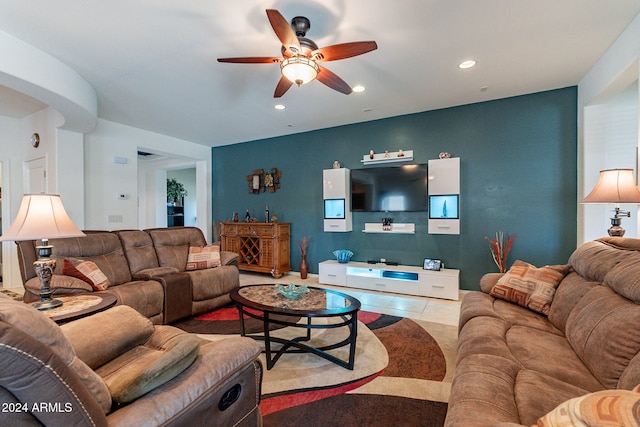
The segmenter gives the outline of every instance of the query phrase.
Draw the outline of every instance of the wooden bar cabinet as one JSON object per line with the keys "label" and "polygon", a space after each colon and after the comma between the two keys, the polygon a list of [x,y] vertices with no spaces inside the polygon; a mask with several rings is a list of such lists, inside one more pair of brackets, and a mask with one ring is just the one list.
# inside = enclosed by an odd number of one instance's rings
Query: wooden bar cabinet
{"label": "wooden bar cabinet", "polygon": [[221,236],[222,250],[233,252],[239,254],[238,265],[240,270],[267,273],[271,273],[275,278],[279,278],[285,273],[291,270],[290,259],[290,223],[260,223],[222,222],[221,227]]}

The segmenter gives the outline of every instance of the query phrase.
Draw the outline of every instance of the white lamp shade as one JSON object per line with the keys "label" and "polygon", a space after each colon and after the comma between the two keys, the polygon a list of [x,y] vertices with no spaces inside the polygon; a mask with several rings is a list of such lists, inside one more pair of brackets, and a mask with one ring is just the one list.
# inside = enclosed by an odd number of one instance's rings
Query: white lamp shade
{"label": "white lamp shade", "polygon": [[611,169],[600,171],[599,179],[594,188],[580,203],[640,203],[640,191],[636,185],[633,175],[633,169]]}
{"label": "white lamp shade", "polygon": [[11,240],[15,241],[71,237],[80,237],[85,235],[72,221],[66,212],[59,195],[51,194],[28,194],[23,196],[19,210],[15,219],[6,232],[0,237],[0,241]]}

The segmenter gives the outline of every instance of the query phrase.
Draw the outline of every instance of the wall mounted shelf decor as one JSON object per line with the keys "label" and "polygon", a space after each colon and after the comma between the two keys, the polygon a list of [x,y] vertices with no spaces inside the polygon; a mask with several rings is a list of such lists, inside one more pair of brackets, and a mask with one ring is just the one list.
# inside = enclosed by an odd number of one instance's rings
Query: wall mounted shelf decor
{"label": "wall mounted shelf decor", "polygon": [[401,234],[415,234],[415,223],[393,223],[390,229],[385,229],[382,223],[365,223],[365,228],[361,231],[364,233],[378,233]]}
{"label": "wall mounted shelf decor", "polygon": [[362,163],[366,165],[371,164],[378,164],[385,163],[402,162],[413,161],[413,150],[401,150],[393,152],[386,151],[382,153],[375,153],[371,152],[363,156]]}

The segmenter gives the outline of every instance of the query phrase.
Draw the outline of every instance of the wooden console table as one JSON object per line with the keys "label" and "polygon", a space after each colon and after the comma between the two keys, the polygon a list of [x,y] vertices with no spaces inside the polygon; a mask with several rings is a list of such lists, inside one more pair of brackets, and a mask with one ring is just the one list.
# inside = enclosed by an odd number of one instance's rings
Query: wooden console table
{"label": "wooden console table", "polygon": [[270,273],[276,278],[280,278],[283,274],[291,270],[290,259],[290,223],[257,223],[223,222],[221,233],[222,250],[239,254],[238,264],[239,270]]}

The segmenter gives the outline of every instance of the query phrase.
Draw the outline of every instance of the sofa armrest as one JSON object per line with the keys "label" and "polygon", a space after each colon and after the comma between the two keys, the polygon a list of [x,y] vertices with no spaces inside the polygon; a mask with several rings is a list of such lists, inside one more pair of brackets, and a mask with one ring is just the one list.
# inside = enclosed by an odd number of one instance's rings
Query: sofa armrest
{"label": "sofa armrest", "polygon": [[[50,283],[50,287],[54,294],[60,295],[65,293],[65,295],[82,293],[93,292],[93,288],[87,283],[77,278],[69,276],[57,274],[54,274],[51,279]],[[28,303],[40,300],[41,281],[37,276],[26,281],[24,285],[25,289],[24,297],[24,301]]]}
{"label": "sofa armrest", "polygon": [[124,353],[137,346],[145,343],[154,332],[154,327],[150,320],[146,318],[131,307],[124,305],[118,305],[102,312],[61,325],[62,330],[69,340],[79,358],[94,370]]}
{"label": "sofa armrest", "polygon": [[[0,425],[83,425],[106,426],[107,422],[103,410],[98,402],[77,374],[53,349],[27,333],[4,322],[0,322],[0,378],[1,388],[7,392],[0,393],[0,403],[16,403],[15,409],[26,407],[30,410],[21,414],[9,411],[0,411]],[[53,411],[49,410],[31,411],[37,405],[54,405],[61,409]]]}
{"label": "sofa armrest", "polygon": [[192,295],[191,278],[189,274],[185,272],[179,272],[171,274],[158,277],[158,275],[152,278],[162,284],[164,293],[163,324],[168,324],[191,315],[192,305]]}
{"label": "sofa armrest", "polygon": [[479,283],[480,289],[483,292],[488,294],[495,285],[500,278],[505,274],[503,273],[487,273],[482,276]]}
{"label": "sofa armrest", "polygon": [[138,271],[132,274],[133,279],[140,280],[151,280],[156,278],[174,274],[179,273],[179,270],[173,267],[153,267]]}
{"label": "sofa armrest", "polygon": [[238,254],[234,252],[224,251],[220,251],[221,266],[222,265],[233,265],[238,266],[238,260],[239,256]]}
{"label": "sofa armrest", "polygon": [[[235,337],[207,343],[201,346],[198,356],[192,365],[172,380],[141,397],[132,403],[109,414],[107,418],[110,425],[204,425],[214,420],[216,425],[238,425],[242,419],[242,425],[261,425],[261,417],[258,407],[261,391],[262,367],[257,358],[261,350],[259,345],[250,338]],[[220,400],[234,390],[239,393],[238,399],[226,410],[220,410]]]}

